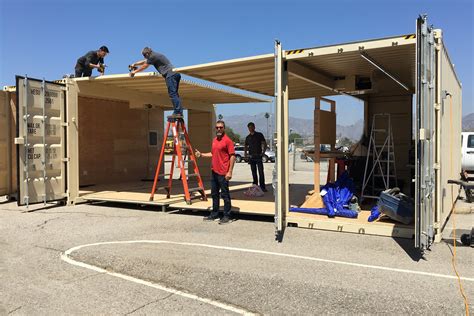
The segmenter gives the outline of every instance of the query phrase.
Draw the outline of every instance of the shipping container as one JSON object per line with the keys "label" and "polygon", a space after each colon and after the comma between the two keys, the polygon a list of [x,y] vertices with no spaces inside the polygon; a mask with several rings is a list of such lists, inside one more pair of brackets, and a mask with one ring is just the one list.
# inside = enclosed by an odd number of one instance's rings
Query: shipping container
{"label": "shipping container", "polygon": [[[462,89],[444,43],[442,31],[428,25],[426,16],[420,16],[416,22],[416,32],[412,34],[311,48],[283,50],[281,42],[275,41],[275,53],[180,68],[180,72],[202,79],[269,96],[275,96],[276,110],[277,143],[276,192],[274,208],[277,240],[282,238],[285,228],[289,225],[338,231],[414,238],[416,248],[427,249],[432,242],[440,240],[443,227],[456,199],[455,188],[447,184],[447,179],[458,179],[460,169],[460,141],[462,102]],[[392,130],[393,137],[387,138],[392,149],[385,159],[387,164],[391,163],[396,176],[387,171],[384,175],[388,187],[400,186],[402,192],[414,199],[414,223],[409,225],[391,221],[366,222],[373,204],[365,205],[357,219],[339,218],[290,212],[290,205],[294,204],[295,191],[289,180],[288,134],[289,100],[315,98],[314,107],[307,111],[314,111],[315,139],[315,149],[322,143],[334,145],[336,104],[328,98],[335,95],[345,95],[363,102],[365,138],[369,139],[372,132]],[[320,186],[320,159],[329,157],[331,165],[337,157],[337,153],[320,153],[316,150],[314,164],[314,191],[319,198]],[[383,122],[375,128],[374,118],[385,116],[390,118],[390,123]],[[331,109],[326,111],[321,110],[321,102],[329,102]],[[300,199],[298,205],[304,204],[305,200]]]}

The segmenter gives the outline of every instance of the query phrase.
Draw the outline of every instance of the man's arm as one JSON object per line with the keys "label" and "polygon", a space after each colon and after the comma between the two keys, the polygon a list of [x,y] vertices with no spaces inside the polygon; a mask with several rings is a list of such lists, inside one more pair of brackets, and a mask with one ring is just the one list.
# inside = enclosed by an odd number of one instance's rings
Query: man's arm
{"label": "man's arm", "polygon": [[233,170],[235,163],[235,156],[233,153],[230,158],[230,162],[229,169],[225,177],[225,178],[228,182],[232,177]]}
{"label": "man's arm", "polygon": [[196,149],[195,152],[195,156],[198,158],[203,157],[208,158],[212,158],[212,152],[204,153],[202,153]]}
{"label": "man's arm", "polygon": [[267,147],[267,145],[265,137],[264,138],[262,133],[262,140],[261,144],[262,148],[262,155],[265,154]]}
{"label": "man's arm", "polygon": [[129,75],[132,77],[134,77],[135,74],[144,70],[149,67],[149,64],[147,64],[147,60],[146,59],[137,62],[131,65],[133,67],[140,66],[140,67],[130,72]]}

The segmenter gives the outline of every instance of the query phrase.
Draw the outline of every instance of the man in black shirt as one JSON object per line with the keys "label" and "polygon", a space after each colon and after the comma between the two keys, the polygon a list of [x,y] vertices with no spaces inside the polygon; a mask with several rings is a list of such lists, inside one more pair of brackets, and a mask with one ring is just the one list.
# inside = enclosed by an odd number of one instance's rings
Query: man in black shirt
{"label": "man in black shirt", "polygon": [[110,52],[106,46],[102,46],[96,51],[90,51],[83,56],[78,59],[75,68],[75,77],[88,77],[92,75],[93,68],[99,69],[98,70],[102,76],[104,68],[100,65],[104,63],[104,57]]}
{"label": "man in black shirt", "polygon": [[133,78],[135,74],[144,70],[151,65],[153,65],[165,80],[168,89],[168,93],[173,105],[174,111],[171,117],[173,119],[183,119],[183,110],[178,92],[181,75],[173,71],[173,66],[167,57],[160,53],[152,51],[150,47],[145,47],[142,51],[142,55],[146,58],[130,65],[132,70],[129,75]]}
{"label": "man in black shirt", "polygon": [[[253,179],[253,184],[258,185],[258,180],[259,180],[262,191],[266,192],[263,163],[262,157],[266,150],[267,146],[265,138],[263,134],[255,131],[255,125],[252,121],[247,125],[250,133],[245,140],[244,154],[246,158],[249,158],[249,165],[250,163]],[[257,167],[258,171],[259,179],[257,177]]]}

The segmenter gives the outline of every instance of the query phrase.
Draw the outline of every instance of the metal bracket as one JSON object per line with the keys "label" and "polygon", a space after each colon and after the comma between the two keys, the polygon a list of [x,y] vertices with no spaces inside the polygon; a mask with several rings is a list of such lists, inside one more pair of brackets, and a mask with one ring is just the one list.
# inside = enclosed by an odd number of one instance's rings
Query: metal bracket
{"label": "metal bracket", "polygon": [[426,140],[426,130],[424,129],[419,129],[419,139],[422,140]]}
{"label": "metal bracket", "polygon": [[433,166],[434,169],[436,170],[440,170],[440,164],[439,163],[435,163]]}
{"label": "metal bracket", "polygon": [[22,137],[18,137],[14,138],[14,144],[18,145],[22,145],[25,144],[25,139]]}

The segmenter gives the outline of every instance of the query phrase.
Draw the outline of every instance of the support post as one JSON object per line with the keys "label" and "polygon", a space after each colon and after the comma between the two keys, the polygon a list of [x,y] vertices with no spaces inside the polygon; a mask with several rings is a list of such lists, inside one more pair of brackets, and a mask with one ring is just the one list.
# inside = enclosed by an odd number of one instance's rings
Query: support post
{"label": "support post", "polygon": [[315,98],[314,121],[314,177],[314,186],[315,194],[320,194],[320,109],[321,99],[318,97]]}

